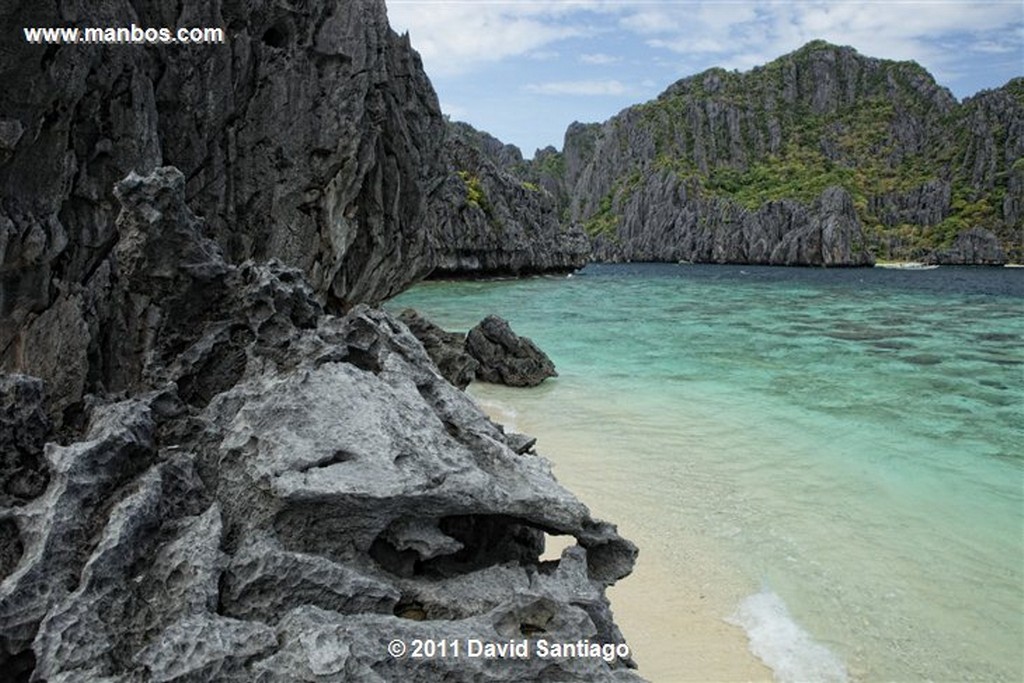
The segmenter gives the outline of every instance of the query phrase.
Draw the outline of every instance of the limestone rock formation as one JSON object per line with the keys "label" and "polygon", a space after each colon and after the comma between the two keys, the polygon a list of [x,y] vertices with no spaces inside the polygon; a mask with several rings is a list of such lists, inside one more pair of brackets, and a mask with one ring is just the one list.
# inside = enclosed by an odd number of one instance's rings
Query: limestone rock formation
{"label": "limestone rock formation", "polygon": [[465,351],[465,335],[446,331],[431,322],[413,309],[406,309],[398,316],[401,321],[423,345],[426,351],[443,376],[456,387],[464,389],[474,380],[479,363]]}
{"label": "limestone rock formation", "polygon": [[[1013,79],[1004,86],[959,102],[916,63],[881,60],[860,55],[852,48],[814,41],[796,51],[743,73],[714,69],[680,80],[651,101],[625,109],[604,123],[570,125],[559,160],[546,155],[533,170],[559,168],[563,185],[552,195],[565,198],[566,221],[584,226],[595,243],[595,259],[861,265],[871,262],[866,252],[886,258],[921,259],[957,233],[976,226],[993,232],[1010,259],[1024,259],[1021,219],[1024,194],[1024,78]],[[820,211],[829,187],[842,187],[853,202],[842,223],[858,222],[862,227],[849,232],[850,250],[834,245],[822,259],[817,248],[792,248],[808,240],[798,233],[789,236],[781,254],[772,257],[795,213]]]}
{"label": "limestone rock formation", "polygon": [[[430,218],[446,208],[445,124],[416,52],[388,27],[383,0],[298,3],[161,3],[154,0],[35,5],[0,0],[0,14],[8,26],[217,26],[227,31],[221,45],[35,45],[18,39],[4,44],[0,72],[0,316],[0,568],[0,677],[11,681],[327,680],[635,680],[629,658],[515,661],[393,658],[386,648],[390,639],[475,637],[491,642],[546,633],[551,639],[620,643],[604,588],[630,572],[637,550],[557,484],[527,436],[506,434],[445,379],[402,322],[364,306],[392,295],[433,269],[440,237]],[[556,563],[540,563],[545,533],[571,535],[579,542]]]}
{"label": "limestone rock formation", "polygon": [[[49,418],[43,384],[40,379],[21,375],[0,375],[0,443],[3,447],[0,453],[0,507],[10,507],[21,504],[41,494],[47,485],[48,475],[43,460],[44,445],[52,436],[52,422]],[[0,565],[7,566],[10,556],[8,551],[1,551]],[[4,544],[7,549],[13,546]]]}
{"label": "limestone rock formation", "polygon": [[768,202],[756,210],[749,210],[728,199],[702,197],[698,188],[691,183],[681,183],[672,175],[662,175],[657,183],[654,178],[630,198],[624,208],[623,224],[616,232],[596,235],[594,253],[596,259],[608,262],[635,261],[670,261],[775,265],[856,266],[874,263],[848,193],[839,187],[827,188],[811,206],[788,200]]}
{"label": "limestone rock formation", "polygon": [[529,338],[521,337],[514,332],[507,321],[494,315],[485,318],[467,334],[465,345],[466,351],[479,362],[477,377],[484,381],[516,387],[536,386],[548,378],[557,376],[554,365],[545,353],[538,348]]}
{"label": "limestone rock formation", "polygon": [[950,265],[1002,265],[1006,263],[1007,259],[998,239],[992,232],[981,228],[975,228],[958,234],[950,249],[936,252],[930,260],[935,263]]}
{"label": "limestone rock formation", "polygon": [[524,161],[518,148],[508,145],[463,123],[449,124],[445,148],[450,174],[438,193],[433,228],[439,243],[435,260],[435,276],[518,274],[572,270],[582,267],[588,260],[590,249],[586,236],[578,226],[561,224],[557,199],[542,185],[523,176]]}
{"label": "limestone rock formation", "polygon": [[[112,388],[89,370],[103,360],[106,316],[118,314],[106,297],[116,274],[112,254],[119,237],[114,221],[121,207],[111,188],[131,172],[147,174],[164,165],[180,169],[190,206],[204,218],[203,231],[233,263],[274,258],[301,271],[322,304],[334,311],[387,299],[441,264],[445,270],[522,272],[581,266],[590,248],[582,234],[560,228],[547,193],[528,191],[501,169],[519,154],[479,135],[480,153],[456,131],[449,133],[432,87],[407,36],[397,36],[388,26],[384,0],[318,1],[296,6],[261,0],[238,3],[93,2],[86,8],[61,3],[38,6],[0,0],[0,15],[10,27],[115,25],[217,27],[225,29],[224,44],[160,46],[42,45],[16,39],[5,43],[0,75],[7,96],[0,99],[0,366],[48,378],[55,415],[71,409],[86,392]],[[459,169],[478,176],[492,200],[485,207],[467,205],[467,186],[446,151],[453,148]],[[63,346],[60,363],[51,365],[47,347],[57,338]]]}
{"label": "limestone rock formation", "polygon": [[[390,315],[359,305],[342,318],[325,314],[299,270],[277,263],[231,265],[201,230],[202,222],[184,206],[184,178],[176,169],[162,168],[146,176],[130,175],[118,188],[122,209],[110,272],[105,277],[109,301],[124,307],[120,340],[105,338],[87,370],[118,390],[87,396],[58,444],[52,437],[40,381],[13,375],[0,379],[3,501],[0,505],[0,669],[9,680],[81,681],[435,680],[637,681],[628,657],[514,660],[392,657],[386,646],[393,640],[478,638],[493,643],[525,638],[621,644],[604,589],[631,571],[637,550],[554,481],[547,460],[520,455],[528,446],[487,419],[469,397],[445,381],[409,329]],[[556,563],[539,562],[546,533],[577,538]]]}
{"label": "limestone rock formation", "polygon": [[[206,230],[233,262],[274,257],[302,270],[320,296],[343,307],[390,296],[431,269],[431,236],[420,229],[428,188],[445,174],[440,160],[445,128],[435,94],[409,41],[389,30],[383,0],[355,0],[349,3],[314,2],[299,8],[272,2],[167,4],[150,0],[90,3],[88,9],[56,4],[36,7],[4,0],[0,12],[8,26],[112,25],[113,20],[147,26],[206,26],[226,29],[225,43],[156,49],[139,45],[49,47],[8,40],[0,74],[9,96],[0,101],[0,184],[5,190],[0,215],[3,242],[4,320],[16,309],[15,327],[53,303],[52,277],[72,288],[85,283],[102,264],[116,239],[112,227],[119,206],[110,189],[131,170],[146,173],[161,165],[174,165],[184,173],[190,205],[207,220]],[[6,328],[0,346],[6,348],[11,330]]]}

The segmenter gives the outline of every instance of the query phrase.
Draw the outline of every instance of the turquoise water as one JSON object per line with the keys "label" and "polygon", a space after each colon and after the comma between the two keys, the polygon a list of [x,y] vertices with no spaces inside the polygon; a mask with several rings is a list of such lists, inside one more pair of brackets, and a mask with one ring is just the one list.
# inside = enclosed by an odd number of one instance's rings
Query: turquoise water
{"label": "turquoise water", "polygon": [[525,418],[594,443],[594,490],[622,497],[662,534],[709,538],[759,589],[731,615],[751,636],[751,648],[783,679],[1024,681],[1024,270],[942,268],[929,271],[786,269],[721,266],[624,265],[590,267],[573,277],[509,281],[424,283],[388,304],[392,309],[413,306],[447,328],[466,330],[487,314],[497,312],[549,353],[561,375],[536,389],[512,392],[513,409]]}

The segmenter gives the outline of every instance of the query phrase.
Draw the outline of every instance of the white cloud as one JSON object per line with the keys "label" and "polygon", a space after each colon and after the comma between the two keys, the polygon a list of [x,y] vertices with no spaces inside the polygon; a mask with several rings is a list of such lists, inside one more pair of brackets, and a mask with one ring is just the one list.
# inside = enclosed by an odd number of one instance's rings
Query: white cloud
{"label": "white cloud", "polygon": [[618,80],[582,80],[580,81],[563,81],[524,85],[524,91],[535,94],[554,95],[592,96],[616,96],[626,94],[630,90]]}
{"label": "white cloud", "polygon": [[428,72],[433,75],[452,75],[471,71],[478,63],[498,61],[539,51],[557,41],[580,34],[583,29],[563,22],[552,21],[551,13],[539,12],[543,7],[529,3],[525,4],[476,2],[402,2],[393,0],[389,4],[389,21],[396,31],[409,31],[414,46],[421,54]]}
{"label": "white cloud", "polygon": [[469,109],[460,105],[445,101],[441,101],[440,105],[442,112],[455,120],[463,120],[469,117],[470,113]]}
{"label": "white cloud", "polygon": [[610,55],[603,53],[589,53],[579,55],[578,60],[582,63],[592,65],[607,65],[620,62],[621,61],[621,57]]}
{"label": "white cloud", "polygon": [[685,63],[746,69],[793,50],[814,39],[824,39],[834,43],[851,45],[866,55],[918,61],[941,77],[952,72],[963,57],[959,50],[947,50],[940,42],[946,35],[974,36],[973,50],[990,53],[1020,50],[1019,40],[1015,45],[1008,27],[1020,26],[1023,17],[1019,1],[983,0],[976,2],[951,2],[947,0],[927,0],[879,2],[875,0],[809,0],[805,2],[704,2],[666,3],[654,9],[644,6],[625,11],[618,23],[622,29],[632,32],[649,47],[690,57]]}
{"label": "white cloud", "polygon": [[654,9],[647,8],[630,13],[620,19],[619,26],[624,29],[643,35],[651,35],[671,33],[681,29],[679,11],[671,9]]}
{"label": "white cloud", "polygon": [[[515,100],[504,94],[562,96],[545,104],[566,108],[565,118],[605,119],[616,104],[615,96],[642,97],[661,90],[670,82],[714,66],[745,70],[794,50],[816,38],[853,47],[866,56],[917,61],[960,96],[1004,83],[1008,75],[1019,75],[1024,58],[1024,17],[1018,0],[387,0],[392,27],[408,32],[442,98],[473,104],[474,124],[489,129],[491,120],[505,121]],[[554,115],[543,136],[548,141],[562,137]],[[545,126],[529,116],[533,130]],[[451,107],[444,107],[460,119],[465,115]],[[514,140],[526,149],[535,141]],[[593,74],[604,80],[580,80]]]}
{"label": "white cloud", "polygon": [[421,54],[429,73],[433,75],[454,75],[471,71],[479,64],[532,54],[548,55],[557,52],[547,47],[561,40],[607,32],[608,27],[595,26],[595,18],[620,13],[624,7],[621,0],[387,0],[389,20],[395,31],[410,33],[413,45]]}
{"label": "white cloud", "polygon": [[[701,63],[737,68],[749,67],[749,55],[779,56],[815,38],[854,46],[863,53],[897,59],[914,59],[932,68],[953,67],[962,55],[942,48],[938,42],[947,34],[973,34],[974,49],[980,52],[1012,51],[1014,32],[1019,33],[1023,16],[1018,0],[890,0],[793,0],[776,2],[691,0],[658,2],[612,0],[388,0],[391,23],[398,31],[409,30],[415,47],[421,52],[429,73],[438,77],[469,72],[479,65],[527,55],[549,58],[559,51],[556,44],[567,39],[605,36],[613,27],[640,38],[639,44],[684,55],[700,56]],[[581,54],[578,62],[603,66],[630,56],[629,40],[622,42],[624,54],[610,53],[603,42],[597,50]],[[992,33],[1002,33],[1003,40],[994,39]]]}

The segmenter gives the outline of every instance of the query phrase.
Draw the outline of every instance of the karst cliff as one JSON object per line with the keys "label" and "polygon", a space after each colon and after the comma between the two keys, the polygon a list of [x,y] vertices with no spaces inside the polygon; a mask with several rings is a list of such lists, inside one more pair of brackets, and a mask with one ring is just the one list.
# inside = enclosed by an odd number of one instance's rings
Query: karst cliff
{"label": "karst cliff", "polygon": [[596,261],[640,260],[791,265],[866,265],[877,259],[924,260],[963,264],[996,264],[1024,258],[1024,78],[959,102],[918,64],[867,57],[848,47],[815,41],[747,73],[714,69],[678,81],[653,100],[626,109],[604,123],[572,124],[565,133],[563,150],[543,149],[520,172],[522,177],[548,189],[559,204],[563,224],[583,227],[591,238]]}

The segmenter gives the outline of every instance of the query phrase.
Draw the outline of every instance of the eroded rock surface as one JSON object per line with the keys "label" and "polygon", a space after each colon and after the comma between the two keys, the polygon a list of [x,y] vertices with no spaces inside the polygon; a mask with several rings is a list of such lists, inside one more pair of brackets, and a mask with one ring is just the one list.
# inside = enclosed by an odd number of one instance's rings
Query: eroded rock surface
{"label": "eroded rock surface", "polygon": [[516,275],[550,271],[568,271],[583,267],[591,252],[588,240],[581,227],[562,221],[556,186],[528,174],[520,150],[464,123],[453,123],[448,126],[444,152],[451,174],[437,193],[434,231],[438,240],[434,272],[435,276],[512,274]]}
{"label": "eroded rock surface", "polygon": [[[119,187],[122,209],[109,294],[136,322],[127,339],[104,346],[111,361],[125,357],[118,370],[89,368],[118,382],[119,390],[81,400],[78,435],[44,447],[41,484],[0,506],[3,581],[0,585],[0,670],[14,680],[172,681],[477,680],[569,681],[636,680],[629,659],[394,659],[386,649],[391,639],[478,639],[492,643],[528,637],[562,641],[623,642],[603,591],[632,570],[637,549],[555,482],[546,459],[521,455],[530,445],[491,422],[467,396],[446,381],[408,328],[389,314],[360,305],[343,317],[325,315],[299,271],[279,263],[230,265],[200,230],[201,222],[185,207],[181,173],[166,167],[148,176],[129,176]],[[4,376],[3,452],[13,443],[31,456],[50,434],[39,381]],[[539,562],[546,533],[574,536],[578,541],[556,562]],[[23,397],[12,412],[7,396]]]}
{"label": "eroded rock surface", "polygon": [[[0,375],[0,484],[0,507],[11,507],[36,497],[45,489],[48,477],[43,457],[44,444],[52,437],[52,422],[48,415],[44,385],[40,379],[21,375]],[[0,560],[0,564],[6,566],[7,560]]]}
{"label": "eroded rock surface", "polygon": [[467,334],[465,346],[467,352],[478,361],[477,377],[484,381],[517,387],[536,386],[548,378],[557,376],[554,364],[547,355],[528,338],[517,335],[511,328],[508,322],[498,316],[492,315],[483,320]]}
{"label": "eroded rock surface", "polygon": [[[276,258],[303,271],[317,294],[342,306],[385,299],[431,269],[433,238],[421,228],[431,186],[446,175],[440,154],[446,132],[436,96],[408,39],[389,29],[384,0],[290,4],[259,0],[236,3],[168,3],[152,0],[33,4],[2,0],[0,15],[19,39],[6,39],[0,73],[7,94],[0,102],[0,234],[5,324],[15,303],[22,316],[51,307],[54,295],[46,286],[55,277],[70,287],[83,284],[106,258],[116,239],[112,223],[120,207],[110,188],[133,170],[145,174],[162,165],[175,165],[185,175],[190,206],[207,220],[207,231],[232,262]],[[160,46],[36,45],[20,39],[21,26],[127,26],[130,22],[142,27],[220,27],[226,31],[224,44]],[[0,348],[6,347],[12,329],[0,325]],[[22,317],[11,321],[15,330],[26,320]]]}
{"label": "eroded rock surface", "polygon": [[465,335],[447,331],[434,324],[413,309],[405,309],[398,317],[422,344],[430,357],[445,378],[460,389],[465,389],[475,377],[480,363],[465,351]]}
{"label": "eroded rock surface", "polygon": [[856,266],[873,263],[861,225],[854,212],[851,198],[843,188],[829,188],[810,206],[790,200],[772,201],[753,211],[727,199],[703,197],[695,186],[665,174],[657,181],[651,181],[629,199],[622,225],[615,234],[599,235],[595,238],[594,258],[608,262],[633,261],[670,261],[775,265]]}
{"label": "eroded rock surface", "polygon": [[990,231],[982,228],[975,228],[963,232],[957,235],[950,249],[936,252],[929,261],[940,264],[953,265],[1004,265],[1007,261],[1007,257],[996,235]]}

